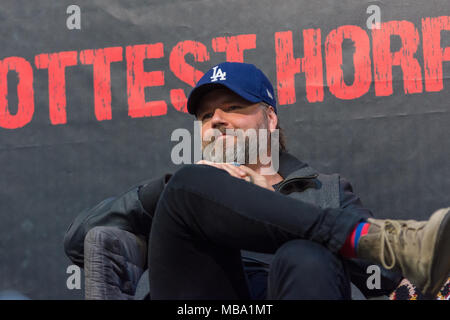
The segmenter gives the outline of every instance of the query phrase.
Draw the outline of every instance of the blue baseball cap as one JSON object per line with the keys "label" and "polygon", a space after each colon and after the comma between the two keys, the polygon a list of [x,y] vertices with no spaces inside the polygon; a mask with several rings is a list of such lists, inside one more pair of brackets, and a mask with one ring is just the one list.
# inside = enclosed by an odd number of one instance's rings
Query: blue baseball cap
{"label": "blue baseball cap", "polygon": [[188,112],[194,115],[201,97],[213,89],[223,86],[229,89],[244,99],[250,102],[255,103],[262,101],[270,105],[274,108],[275,113],[277,113],[275,96],[273,88],[271,83],[261,70],[256,67],[252,64],[232,62],[225,62],[219,64],[208,70],[198,82],[195,87],[191,92],[188,98],[187,105]]}

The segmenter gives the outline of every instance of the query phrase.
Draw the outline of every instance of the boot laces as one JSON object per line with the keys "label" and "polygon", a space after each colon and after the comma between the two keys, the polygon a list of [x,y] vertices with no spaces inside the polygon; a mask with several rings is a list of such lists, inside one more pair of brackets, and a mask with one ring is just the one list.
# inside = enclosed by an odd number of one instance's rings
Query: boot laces
{"label": "boot laces", "polygon": [[[394,255],[394,250],[390,241],[389,240],[389,234],[396,234],[400,233],[402,226],[398,221],[392,220],[385,220],[380,230],[381,234],[381,241],[380,260],[383,267],[387,269],[391,269],[395,266],[396,262],[395,253]],[[385,257],[385,248],[391,260],[391,264],[387,265]]]}

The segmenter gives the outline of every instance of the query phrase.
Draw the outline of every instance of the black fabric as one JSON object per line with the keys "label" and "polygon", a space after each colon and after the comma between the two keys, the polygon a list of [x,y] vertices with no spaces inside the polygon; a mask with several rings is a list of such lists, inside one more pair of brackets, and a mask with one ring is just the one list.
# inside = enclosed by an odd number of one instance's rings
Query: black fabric
{"label": "black fabric", "polygon": [[383,267],[379,265],[378,266],[380,269],[381,274],[380,281],[380,289],[372,288],[374,289],[369,289],[366,283],[368,278],[371,274],[367,274],[368,267],[375,263],[360,259],[347,259],[346,264],[349,271],[351,282],[355,284],[362,293],[367,297],[389,296],[390,293],[395,290],[398,285],[399,285],[403,278],[402,274],[388,270]]}
{"label": "black fabric", "polygon": [[92,229],[87,233],[84,246],[85,254],[84,264],[85,276],[85,298],[89,300],[111,300],[134,299],[136,291],[137,284],[147,265],[147,245],[144,240],[129,232],[113,227],[109,227],[99,226]]}
{"label": "black fabric", "polygon": [[93,228],[99,226],[113,226],[126,231],[142,236],[147,240],[152,221],[152,217],[154,210],[150,211],[145,210],[139,198],[139,190],[144,186],[147,190],[147,194],[154,203],[146,202],[147,208],[154,208],[165,184],[166,176],[151,180],[147,180],[133,187],[119,196],[106,199],[102,201],[94,207],[83,210],[73,221],[66,231],[64,239],[64,247],[66,255],[78,266],[83,267],[84,263],[84,240],[88,232]]}
{"label": "black fabric", "polygon": [[277,251],[270,269],[268,280],[268,291],[267,298],[271,300],[351,300],[351,293],[350,278],[343,258],[333,253],[320,244],[306,240],[292,240],[281,246]]}
{"label": "black fabric", "polygon": [[293,299],[297,300],[304,299],[309,300],[314,299],[347,300],[354,297],[350,284],[350,276],[347,261],[338,256],[333,254],[322,246],[310,241],[304,240],[293,240],[280,247],[275,254],[271,267],[266,270],[263,269],[257,264],[246,263],[244,269],[247,276],[251,298],[252,300],[279,299]]}
{"label": "black fabric", "polygon": [[[167,173],[159,178],[144,181],[120,195],[103,200],[94,207],[83,210],[75,219],[67,230],[64,239],[64,246],[67,256],[76,264],[82,267],[84,259],[84,250],[83,245],[85,236],[89,230],[97,226],[113,226],[143,236],[147,241],[152,222],[152,218],[160,196],[171,175]],[[353,192],[351,185],[346,179],[339,177],[339,189],[340,207],[350,209],[354,211],[363,217],[369,217],[373,214],[368,209],[364,208],[359,198]],[[288,153],[281,153],[279,173],[284,179],[298,170],[307,168],[307,165]],[[366,269],[370,262],[355,260],[351,268],[352,280],[362,291],[366,286],[365,282],[367,278]],[[258,279],[255,283],[261,283],[263,276],[267,278],[268,266],[253,260],[256,264],[250,265],[252,259],[246,259],[244,267],[251,280],[255,274]],[[384,292],[392,291],[401,279],[400,275],[387,271],[382,273],[382,281]],[[369,295],[378,295],[373,290],[364,293]],[[260,295],[264,294],[266,288],[261,288]],[[277,185],[279,187],[283,182]]]}
{"label": "black fabric", "polygon": [[182,168],[174,174],[165,188],[157,206],[150,235],[148,255],[149,259],[150,289],[152,299],[250,299],[250,293],[248,289],[240,255],[241,249],[271,254],[275,253],[279,247],[290,240],[305,239],[319,243],[335,254],[342,246],[347,236],[356,224],[365,220],[360,215],[350,210],[327,208],[321,208],[263,188],[231,176],[224,170],[205,165],[190,165]]}
{"label": "black fabric", "polygon": [[155,181],[150,182],[141,186],[138,190],[138,195],[140,202],[141,200],[142,205],[146,212],[147,212],[152,216],[154,212],[160,195],[165,185],[171,177],[171,174],[166,174],[163,178]]}

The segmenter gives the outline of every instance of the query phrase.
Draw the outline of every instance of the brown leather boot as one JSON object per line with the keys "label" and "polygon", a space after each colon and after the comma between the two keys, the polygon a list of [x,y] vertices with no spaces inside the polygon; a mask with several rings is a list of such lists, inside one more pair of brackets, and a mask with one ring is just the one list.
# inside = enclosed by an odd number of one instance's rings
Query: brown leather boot
{"label": "brown leather boot", "polygon": [[450,273],[450,207],[435,211],[428,221],[402,220],[382,220],[369,218],[370,227],[367,234],[360,238],[357,249],[357,257],[379,263],[387,269],[393,269],[402,273],[404,277],[411,281],[424,294],[436,295]]}

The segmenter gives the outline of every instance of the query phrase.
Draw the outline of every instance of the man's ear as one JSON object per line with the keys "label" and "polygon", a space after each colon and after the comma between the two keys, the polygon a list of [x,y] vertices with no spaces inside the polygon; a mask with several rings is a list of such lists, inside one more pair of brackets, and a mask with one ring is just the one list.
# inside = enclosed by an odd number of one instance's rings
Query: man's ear
{"label": "man's ear", "polygon": [[269,106],[265,112],[267,112],[268,126],[268,127],[271,132],[275,130],[277,126],[278,122],[278,118],[272,106]]}

